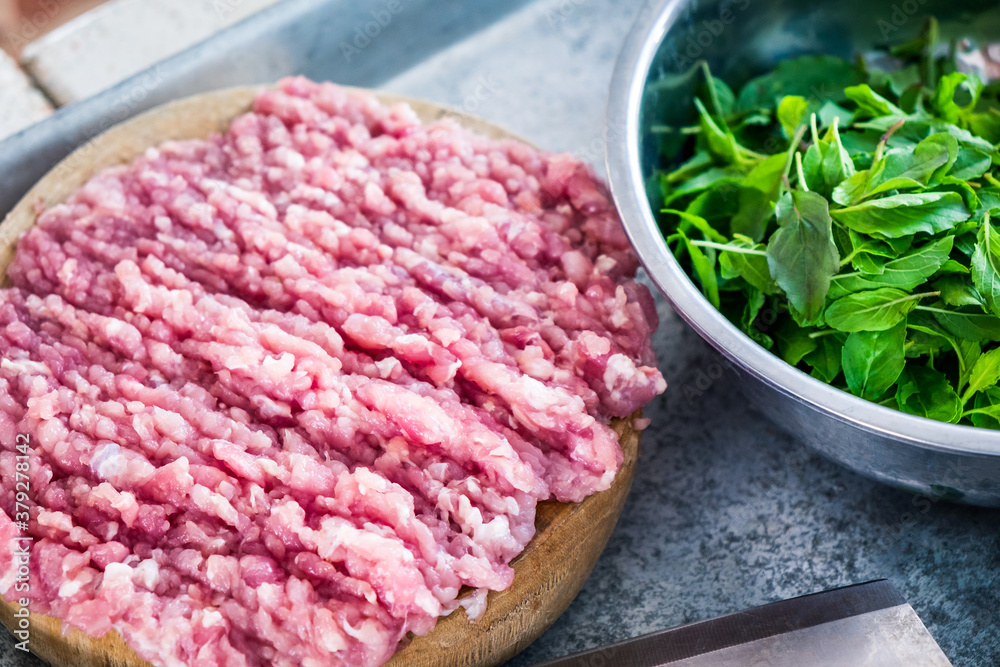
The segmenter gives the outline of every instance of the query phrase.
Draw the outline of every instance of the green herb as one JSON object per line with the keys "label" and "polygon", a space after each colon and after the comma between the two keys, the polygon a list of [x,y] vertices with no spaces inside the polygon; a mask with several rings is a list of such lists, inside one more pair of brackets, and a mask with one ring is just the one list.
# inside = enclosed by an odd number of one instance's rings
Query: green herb
{"label": "green herb", "polygon": [[1000,379],[1000,347],[987,353],[979,355],[969,373],[968,386],[963,396],[963,402],[967,402],[973,395],[990,387],[995,386]]}
{"label": "green herb", "polygon": [[832,236],[832,223],[826,199],[814,193],[796,191],[784,195],[777,203],[776,210],[779,228],[772,235],[766,251],[767,263],[774,281],[784,291],[790,305],[807,319],[814,319],[821,314],[832,277],[839,269],[839,255]]}
{"label": "green herb", "polygon": [[970,216],[960,195],[953,192],[926,192],[913,194],[900,194],[869,200],[864,203],[831,211],[831,215],[847,227],[859,233],[871,235],[877,238],[894,238],[907,237],[919,233],[933,234],[950,230],[955,224],[968,220]]}
{"label": "green herb", "polygon": [[900,321],[897,325],[884,332],[873,332],[865,331],[853,333],[847,338],[844,346],[842,363],[846,382],[852,393],[870,400],[877,401],[888,389],[894,385],[904,369],[905,361],[906,327],[905,322]]}
{"label": "green herb", "polygon": [[923,298],[922,294],[911,294],[895,288],[883,288],[849,295],[831,303],[825,312],[825,323],[835,329],[846,332],[867,331],[882,331],[893,327],[905,319],[907,314],[917,305],[917,300]]}
{"label": "green herb", "polygon": [[854,63],[830,56],[809,56],[787,60],[735,91],[700,63],[686,74],[666,79],[660,85],[694,97],[686,121],[677,109],[663,110],[664,124],[655,127],[667,167],[656,178],[653,199],[660,202],[660,223],[668,244],[710,301],[755,341],[817,378],[866,399],[934,419],[1000,430],[1000,232],[993,226],[1000,213],[1000,86],[959,71],[955,61],[939,56],[937,24],[932,18],[917,37],[889,50],[899,69],[884,71],[861,59]]}
{"label": "green herb", "polygon": [[978,234],[976,246],[972,259],[971,270],[975,287],[993,314],[1000,314],[1000,236],[992,227],[989,221],[989,213]]}
{"label": "green herb", "polygon": [[896,395],[897,404],[902,411],[936,420],[957,423],[963,415],[961,400],[947,376],[931,367],[917,365],[905,368],[899,380]]}
{"label": "green herb", "polygon": [[877,271],[872,272],[860,271],[840,274],[834,277],[834,288],[829,296],[835,299],[846,293],[877,289],[883,287],[893,287],[904,290],[911,290],[922,284],[942,267],[948,259],[954,244],[954,239],[949,236],[931,242],[911,251],[896,259],[877,265]]}

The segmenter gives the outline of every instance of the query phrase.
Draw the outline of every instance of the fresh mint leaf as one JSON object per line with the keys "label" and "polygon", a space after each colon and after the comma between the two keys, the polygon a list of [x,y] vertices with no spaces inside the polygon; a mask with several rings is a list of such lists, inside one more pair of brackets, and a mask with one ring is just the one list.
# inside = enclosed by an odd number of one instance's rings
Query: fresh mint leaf
{"label": "fresh mint leaf", "polygon": [[786,157],[783,153],[767,158],[755,166],[747,175],[741,184],[738,196],[739,207],[731,223],[732,234],[740,234],[759,242],[764,238],[768,224],[775,214],[775,203],[780,192]]}
{"label": "fresh mint leaf", "polygon": [[979,342],[992,341],[1000,341],[1000,319],[992,315],[988,315],[981,312],[971,312],[947,309],[933,306],[931,311],[946,331],[960,338]]}
{"label": "fresh mint leaf", "polygon": [[[971,375],[975,371],[975,367],[982,354],[982,349],[980,344],[976,341],[971,341],[960,339],[952,342],[954,348],[958,357],[959,367],[959,382],[957,387],[960,392],[969,382]],[[963,403],[967,402],[963,399]]]}
{"label": "fresh mint leaf", "polygon": [[916,306],[921,295],[912,295],[902,290],[894,288],[881,288],[879,289],[851,294],[832,302],[825,311],[825,322],[830,327],[845,332],[868,331],[883,331],[891,328],[903,320],[910,311]]}
{"label": "fresh mint leaf", "polygon": [[838,125],[835,121],[828,131],[824,141],[827,146],[823,156],[822,170],[828,193],[845,179],[855,175],[855,168],[850,155],[843,146]]}
{"label": "fresh mint leaf", "polygon": [[845,127],[850,124],[853,118],[853,114],[834,102],[827,100],[816,113],[821,127],[829,127],[833,125],[835,118],[841,127]]}
{"label": "fresh mint leaf", "polygon": [[976,218],[980,219],[984,217],[986,213],[992,213],[994,217],[1000,218],[1000,188],[994,187],[983,187],[977,193],[980,203],[979,207],[976,211]]}
{"label": "fresh mint leaf", "polygon": [[867,171],[861,172],[844,182],[833,192],[833,200],[845,206],[851,206],[865,199],[894,190],[905,190],[918,188],[943,179],[958,157],[959,149],[958,141],[948,133],[936,133],[919,142],[916,146],[893,149]]}
{"label": "fresh mint leaf", "polygon": [[968,121],[968,128],[973,134],[986,140],[994,144],[1000,144],[1000,109],[994,108],[987,112],[970,114]]}
{"label": "fresh mint leaf", "polygon": [[844,87],[862,83],[866,78],[857,66],[840,58],[826,55],[799,57],[781,61],[774,70],[747,83],[737,97],[736,110],[742,112],[751,111],[761,107],[773,109],[781,98],[790,95],[798,95],[821,104],[825,101],[840,102],[845,100]]}
{"label": "fresh mint leaf", "polygon": [[765,295],[759,290],[752,288],[746,292],[747,296],[747,303],[741,320],[742,330],[753,340],[766,349],[770,349],[774,344],[773,339],[756,326],[756,321],[758,316],[766,301]]}
{"label": "fresh mint leaf", "polygon": [[855,175],[856,169],[848,151],[844,147],[839,129],[839,123],[836,119],[823,138],[814,141],[803,157],[803,171],[808,189],[819,193],[827,197],[841,183]]}
{"label": "fresh mint leaf", "polygon": [[953,177],[959,180],[972,180],[980,178],[990,169],[994,159],[991,153],[985,152],[972,148],[964,148],[960,153],[950,172]]}
{"label": "fresh mint leaf", "polygon": [[877,235],[883,238],[897,238],[918,233],[936,234],[950,229],[960,222],[967,220],[970,215],[960,195],[953,193],[929,193],[901,194],[868,201],[849,207],[830,210],[831,215],[850,228],[861,233]]}
{"label": "fresh mint leaf", "polygon": [[969,373],[968,386],[962,396],[962,404],[968,402],[974,394],[996,385],[1000,378],[1000,347],[978,356]]}
{"label": "fresh mint leaf", "polygon": [[699,99],[695,98],[694,102],[698,110],[700,119],[701,136],[705,143],[705,147],[714,158],[723,165],[729,165],[738,162],[740,151],[734,135],[726,128],[719,126]]}
{"label": "fresh mint leaf", "polygon": [[975,108],[983,89],[983,83],[977,75],[958,72],[952,72],[942,77],[938,83],[931,103],[941,119],[949,123],[958,124],[963,116]]}
{"label": "fresh mint leaf", "polygon": [[818,340],[810,336],[811,330],[798,326],[792,319],[784,319],[776,329],[775,336],[780,354],[784,361],[793,366],[797,365],[808,355],[818,348]]}
{"label": "fresh mint leaf", "polygon": [[960,274],[946,274],[932,283],[933,288],[941,293],[941,299],[946,305],[955,307],[974,306],[985,308],[985,302],[968,277]]}
{"label": "fresh mint leaf", "polygon": [[714,251],[710,250],[707,255],[699,246],[693,244],[684,231],[677,231],[680,236],[691,259],[692,267],[706,297],[717,310],[720,306],[720,302],[714,255]]}
{"label": "fresh mint leaf", "polygon": [[898,253],[888,244],[884,241],[860,234],[849,229],[849,237],[851,244],[850,258],[854,269],[860,272],[871,275],[879,275],[884,272],[885,261],[898,257]]}
{"label": "fresh mint leaf", "polygon": [[993,315],[1000,315],[1000,235],[992,228],[988,214],[978,234],[975,251],[972,257],[971,263],[973,283]]}
{"label": "fresh mint leaf", "polygon": [[735,94],[727,83],[711,74],[708,64],[704,61],[700,61],[705,80],[704,89],[706,99],[711,103],[712,112],[719,117],[727,117],[731,115],[733,111],[735,103]]}
{"label": "fresh mint leaf", "polygon": [[832,224],[826,199],[815,193],[795,191],[784,194],[777,204],[776,211],[779,227],[772,236],[767,246],[767,260],[772,278],[785,292],[792,307],[807,319],[814,319],[822,312],[831,279],[839,269],[839,255],[832,236]]}
{"label": "fresh mint leaf", "polygon": [[789,95],[782,99],[777,108],[777,116],[787,138],[791,139],[796,133],[796,131],[803,121],[809,108],[809,104],[805,98],[797,95]]}
{"label": "fresh mint leaf", "polygon": [[735,188],[744,174],[737,169],[732,167],[712,167],[689,179],[675,186],[665,180],[664,207],[669,207],[677,200],[683,197],[702,192],[707,189],[731,185]]}
{"label": "fresh mint leaf", "polygon": [[722,251],[719,257],[719,262],[725,276],[739,276],[752,286],[764,294],[769,295],[778,293],[780,288],[771,277],[765,252],[767,248],[762,244],[755,244],[749,239],[745,237],[739,237],[728,245],[755,251],[753,254],[749,253],[732,251]]}
{"label": "fresh mint leaf", "polygon": [[904,347],[906,340],[906,323],[901,321],[895,326],[882,332],[861,331],[852,333],[847,337],[842,354],[842,366],[848,387],[853,394],[866,399],[876,401],[896,382],[905,365]]}
{"label": "fresh mint leaf", "polygon": [[[981,200],[976,190],[968,184],[968,181],[957,179],[949,175],[943,178],[933,186],[935,190],[940,192],[945,191],[955,192],[962,197],[967,209],[971,211],[978,211],[981,206]],[[974,215],[974,218],[981,219],[983,215]]]}
{"label": "fresh mint leaf", "polygon": [[857,114],[866,117],[898,116],[902,117],[906,115],[901,109],[890,102],[882,96],[874,92],[868,84],[847,87],[844,91],[844,95],[858,106]]}
{"label": "fresh mint leaf", "polygon": [[845,340],[844,335],[836,334],[834,335],[824,335],[817,338],[817,347],[803,358],[804,362],[812,366],[810,374],[824,382],[833,383],[840,373],[842,360],[842,352]]}
{"label": "fresh mint leaf", "polygon": [[960,398],[948,379],[944,374],[925,366],[906,367],[898,380],[896,399],[901,410],[908,413],[940,421],[956,423],[961,419],[963,412]]}
{"label": "fresh mint leaf", "polygon": [[721,244],[725,244],[729,241],[725,236],[712,227],[703,217],[684,211],[673,209],[663,209],[661,212],[665,214],[678,216],[681,220],[681,224],[676,228],[688,234],[692,228],[700,231],[705,239]]}
{"label": "fresh mint leaf", "polygon": [[993,387],[977,394],[974,403],[974,408],[965,412],[965,416],[971,420],[974,425],[980,428],[1000,429],[1000,388]]}
{"label": "fresh mint leaf", "polygon": [[881,266],[882,272],[876,275],[866,275],[859,272],[852,274],[840,274],[832,279],[830,298],[837,298],[847,293],[875,289],[882,287],[894,287],[904,290],[911,290],[923,283],[931,276],[936,273],[949,257],[954,241],[953,237],[945,237],[924,245],[897,259],[887,262]]}
{"label": "fresh mint leaf", "polygon": [[694,198],[685,210],[686,213],[703,218],[716,230],[728,230],[729,222],[737,210],[738,202],[738,189],[735,185],[727,184],[721,184],[703,191]]}

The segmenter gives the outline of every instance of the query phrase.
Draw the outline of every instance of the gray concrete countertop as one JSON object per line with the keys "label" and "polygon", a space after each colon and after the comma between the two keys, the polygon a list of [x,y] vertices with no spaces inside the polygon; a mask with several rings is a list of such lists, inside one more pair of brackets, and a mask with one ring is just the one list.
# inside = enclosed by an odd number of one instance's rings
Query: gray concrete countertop
{"label": "gray concrete countertop", "polygon": [[[616,531],[581,594],[554,626],[507,667],[522,667],[590,647],[795,596],[883,577],[891,580],[913,606],[955,666],[1000,665],[1000,512],[943,503],[869,481],[815,455],[753,408],[734,387],[718,357],[658,298],[661,325],[654,342],[670,389],[645,411],[653,422],[644,435],[641,460],[633,489]],[[454,105],[498,123],[547,149],[573,152],[596,164],[603,159],[602,129],[605,98],[614,62],[639,3],[608,0],[540,0],[472,38],[450,48],[384,85],[386,89]],[[13,650],[11,637],[5,633],[0,641],[0,667],[34,667],[42,663]]]}

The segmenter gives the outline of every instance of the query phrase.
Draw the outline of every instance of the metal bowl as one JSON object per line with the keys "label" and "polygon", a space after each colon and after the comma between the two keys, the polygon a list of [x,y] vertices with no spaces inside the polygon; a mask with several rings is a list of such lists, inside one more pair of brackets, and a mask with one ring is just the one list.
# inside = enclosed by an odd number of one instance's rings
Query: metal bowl
{"label": "metal bowl", "polygon": [[619,59],[611,87],[606,126],[607,165],[613,194],[629,236],[653,282],[662,290],[678,315],[727,358],[746,395],[777,423],[829,458],[873,479],[931,496],[976,505],[1000,507],[1000,432],[937,422],[876,405],[832,387],[791,366],[747,337],[704,298],[668,249],[658,229],[644,185],[659,162],[658,141],[646,141],[648,125],[688,111],[691,100],[675,95],[667,100],[654,85],[664,74],[684,72],[697,59],[706,58],[715,74],[737,85],[786,58],[807,53],[828,53],[849,58],[887,41],[905,40],[917,32],[927,15],[939,18],[943,37],[971,37],[984,43],[1000,39],[1000,7],[995,0],[847,0],[818,3],[788,0],[654,0],[642,9]]}

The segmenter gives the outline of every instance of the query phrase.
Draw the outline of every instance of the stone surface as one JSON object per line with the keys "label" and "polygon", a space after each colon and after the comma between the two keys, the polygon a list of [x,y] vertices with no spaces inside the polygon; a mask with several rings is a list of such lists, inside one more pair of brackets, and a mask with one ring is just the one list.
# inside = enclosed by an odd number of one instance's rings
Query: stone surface
{"label": "stone surface", "polygon": [[223,28],[272,4],[278,0],[112,0],[25,47],[22,57],[22,64],[56,103],[61,106],[90,96],[111,86],[169,56],[208,37]]}
{"label": "stone surface", "polygon": [[611,0],[540,0],[484,31],[440,53],[383,85],[390,91],[431,99],[500,123],[517,134],[548,150],[572,152],[603,170],[604,150],[603,135],[606,98],[612,68],[639,4],[633,0],[619,4]]}
{"label": "stone surface", "polygon": [[0,50],[0,139],[7,137],[44,118],[52,113],[52,107],[42,94],[35,88],[13,60],[4,52]]}
{"label": "stone surface", "polygon": [[[952,505],[883,486],[828,462],[773,425],[739,393],[714,353],[657,297],[662,323],[654,341],[670,389],[645,412],[653,421],[645,433],[635,485],[616,532],[579,597],[549,631],[507,666],[518,667],[685,623],[712,618],[776,600],[883,577],[891,579],[916,610],[953,663],[959,667],[978,667],[1000,663],[1000,511]],[[451,104],[503,125],[544,148],[573,151],[592,162],[601,161],[604,105],[613,64],[639,3],[610,0],[541,0],[489,29],[417,65],[385,86],[390,90]],[[36,667],[40,662],[15,654],[8,634],[0,646],[0,667]]]}

